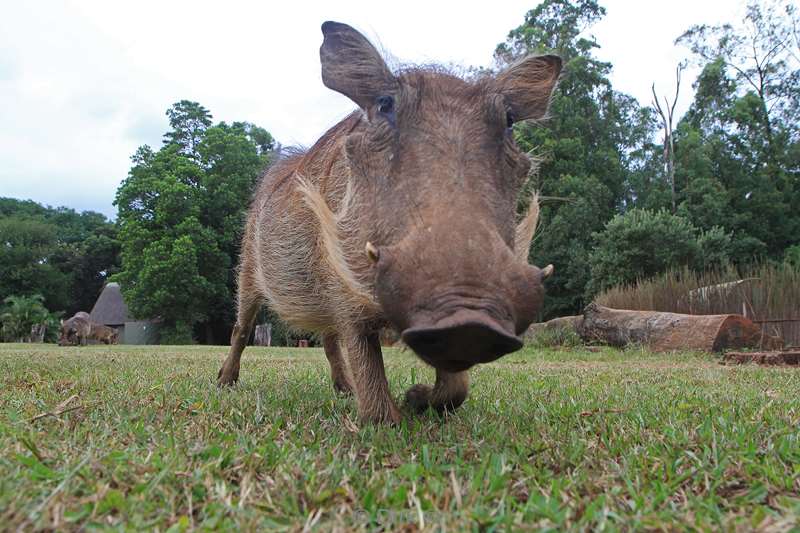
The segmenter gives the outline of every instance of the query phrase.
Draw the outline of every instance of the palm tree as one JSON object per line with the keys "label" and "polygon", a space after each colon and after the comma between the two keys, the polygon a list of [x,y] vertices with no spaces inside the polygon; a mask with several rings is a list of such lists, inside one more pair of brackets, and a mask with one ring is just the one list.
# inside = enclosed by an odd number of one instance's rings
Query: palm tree
{"label": "palm tree", "polygon": [[6,307],[0,317],[2,324],[2,338],[7,341],[30,342],[31,338],[31,330],[33,326],[47,322],[50,318],[50,314],[43,304],[44,300],[43,296],[38,294],[27,297],[23,296],[10,296],[4,299]]}

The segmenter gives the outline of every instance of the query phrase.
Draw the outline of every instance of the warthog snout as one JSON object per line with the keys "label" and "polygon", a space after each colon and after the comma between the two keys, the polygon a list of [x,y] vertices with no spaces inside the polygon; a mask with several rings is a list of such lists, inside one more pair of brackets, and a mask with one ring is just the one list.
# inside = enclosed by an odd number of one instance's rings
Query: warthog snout
{"label": "warthog snout", "polygon": [[542,270],[516,260],[511,250],[497,234],[489,231],[478,231],[466,236],[452,235],[446,227],[438,231],[428,227],[396,245],[382,248],[371,244],[368,252],[377,262],[376,290],[378,298],[392,323],[401,332],[403,341],[426,362],[437,368],[451,372],[466,370],[476,364],[489,362],[522,347],[522,340],[518,337],[535,319],[543,297],[542,280],[552,271],[552,267]]}
{"label": "warthog snout", "polygon": [[485,313],[469,309],[461,309],[431,325],[412,327],[402,332],[402,341],[431,366],[451,372],[463,371],[478,363],[490,362],[506,354],[517,350],[522,347],[522,341]]}

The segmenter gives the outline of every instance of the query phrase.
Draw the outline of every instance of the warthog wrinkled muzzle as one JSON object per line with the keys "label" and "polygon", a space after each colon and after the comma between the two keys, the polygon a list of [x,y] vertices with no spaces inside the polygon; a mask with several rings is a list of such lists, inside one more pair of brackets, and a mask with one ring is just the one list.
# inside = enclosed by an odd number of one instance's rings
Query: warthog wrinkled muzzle
{"label": "warthog wrinkled muzzle", "polygon": [[515,260],[511,251],[499,238],[483,240],[479,249],[453,250],[451,246],[448,254],[433,253],[444,248],[434,239],[428,246],[421,246],[411,240],[396,246],[373,250],[377,262],[376,293],[386,316],[401,333],[403,342],[431,366],[451,372],[463,371],[476,364],[490,362],[521,348],[523,343],[519,336],[535,319],[542,301],[542,270]]}

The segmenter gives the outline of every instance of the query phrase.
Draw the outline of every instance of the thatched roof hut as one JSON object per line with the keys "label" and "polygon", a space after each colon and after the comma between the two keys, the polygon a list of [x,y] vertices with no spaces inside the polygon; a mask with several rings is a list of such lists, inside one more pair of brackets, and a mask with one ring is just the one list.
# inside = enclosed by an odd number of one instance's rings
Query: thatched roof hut
{"label": "thatched roof hut", "polygon": [[127,305],[121,292],[119,284],[115,282],[109,282],[105,286],[92,309],[90,315],[91,321],[118,329],[120,344],[157,344],[159,339],[159,324],[157,320],[138,320],[130,315]]}
{"label": "thatched roof hut", "polygon": [[129,315],[128,309],[121,292],[119,284],[115,282],[109,282],[105,286],[92,309],[90,313],[91,320],[97,323],[113,327],[118,327],[133,319]]}

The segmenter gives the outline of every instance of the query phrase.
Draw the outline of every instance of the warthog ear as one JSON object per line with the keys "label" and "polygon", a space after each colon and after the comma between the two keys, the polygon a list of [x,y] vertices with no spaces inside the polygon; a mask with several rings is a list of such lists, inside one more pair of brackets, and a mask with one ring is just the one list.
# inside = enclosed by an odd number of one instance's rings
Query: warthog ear
{"label": "warthog ear", "polygon": [[347,96],[363,109],[367,109],[376,103],[377,98],[396,87],[397,82],[378,51],[363,35],[348,25],[336,22],[328,21],[321,26],[324,40],[320,50],[323,83],[329,88]]}
{"label": "warthog ear", "polygon": [[496,79],[495,83],[500,93],[504,96],[514,121],[530,119],[541,119],[547,112],[551,95],[561,71],[562,63],[560,57],[553,55],[532,56],[526,57],[499,74]]}

